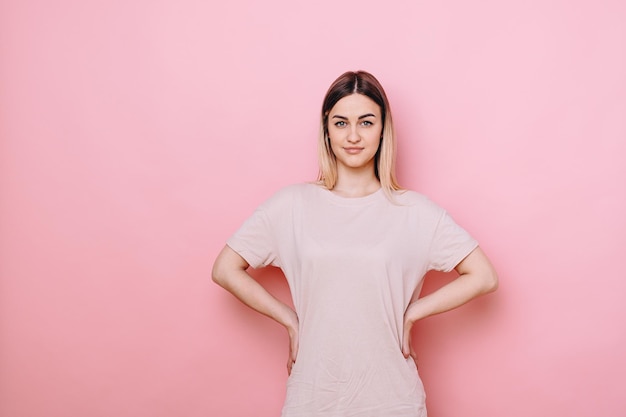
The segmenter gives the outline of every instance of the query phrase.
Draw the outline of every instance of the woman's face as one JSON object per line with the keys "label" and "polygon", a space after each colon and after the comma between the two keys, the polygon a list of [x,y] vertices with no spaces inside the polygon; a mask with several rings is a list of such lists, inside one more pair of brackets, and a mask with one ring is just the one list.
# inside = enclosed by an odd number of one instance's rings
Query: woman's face
{"label": "woman's face", "polygon": [[374,158],[380,144],[383,125],[382,120],[381,109],[375,102],[365,95],[356,93],[340,99],[330,111],[328,117],[328,134],[332,151],[336,157],[338,168],[340,172],[346,169],[353,170],[374,169]]}

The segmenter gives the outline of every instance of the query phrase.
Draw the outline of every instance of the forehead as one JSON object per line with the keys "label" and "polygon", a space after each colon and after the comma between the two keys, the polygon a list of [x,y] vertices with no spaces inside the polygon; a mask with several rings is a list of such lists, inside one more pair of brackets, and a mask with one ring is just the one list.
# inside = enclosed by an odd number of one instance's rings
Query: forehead
{"label": "forehead", "polygon": [[330,115],[338,114],[346,116],[353,115],[359,116],[368,113],[372,113],[376,115],[380,115],[380,107],[370,98],[362,94],[355,93],[344,97],[337,102],[330,111]]}

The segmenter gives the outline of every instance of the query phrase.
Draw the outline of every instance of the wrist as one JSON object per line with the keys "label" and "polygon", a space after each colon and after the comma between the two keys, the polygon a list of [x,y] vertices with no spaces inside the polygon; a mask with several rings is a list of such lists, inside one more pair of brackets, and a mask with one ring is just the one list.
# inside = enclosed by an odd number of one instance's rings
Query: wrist
{"label": "wrist", "polygon": [[409,305],[405,313],[405,321],[412,323],[414,323],[428,316],[427,315],[424,308],[424,304],[420,298],[409,304]]}
{"label": "wrist", "polygon": [[297,315],[294,310],[293,310],[287,306],[285,306],[280,322],[290,333],[298,330],[298,326],[299,324]]}

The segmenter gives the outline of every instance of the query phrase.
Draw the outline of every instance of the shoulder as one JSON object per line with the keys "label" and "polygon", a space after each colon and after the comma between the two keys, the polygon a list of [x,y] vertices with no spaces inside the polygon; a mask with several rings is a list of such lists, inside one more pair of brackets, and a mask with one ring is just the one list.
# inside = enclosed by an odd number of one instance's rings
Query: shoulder
{"label": "shoulder", "polygon": [[444,211],[441,207],[426,196],[418,192],[411,190],[399,190],[393,192],[393,196],[398,205],[416,208],[417,209],[432,211]]}
{"label": "shoulder", "polygon": [[283,187],[270,196],[261,206],[262,209],[267,210],[279,210],[291,207],[298,202],[305,199],[316,191],[317,186],[310,183],[300,183],[289,185]]}
{"label": "shoulder", "polygon": [[446,210],[426,196],[418,192],[410,190],[401,190],[393,192],[394,202],[393,204],[410,217],[416,219],[421,223],[436,224],[447,214]]}

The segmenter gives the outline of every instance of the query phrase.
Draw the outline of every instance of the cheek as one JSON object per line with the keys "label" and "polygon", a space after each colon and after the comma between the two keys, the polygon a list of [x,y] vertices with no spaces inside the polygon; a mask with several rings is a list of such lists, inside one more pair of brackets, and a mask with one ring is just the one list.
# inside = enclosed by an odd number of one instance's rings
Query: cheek
{"label": "cheek", "polygon": [[376,142],[379,146],[380,145],[382,132],[381,130],[375,130],[377,131],[373,131],[368,135],[369,139],[372,143]]}
{"label": "cheek", "polygon": [[381,149],[380,148],[382,142],[381,138],[382,132],[378,132],[372,136],[372,142],[375,143],[375,147],[377,151]]}
{"label": "cheek", "polygon": [[380,148],[381,142],[379,138],[378,141],[376,145],[376,152],[380,151]]}
{"label": "cheek", "polygon": [[327,140],[329,142],[331,150],[334,152],[336,152],[335,151],[339,145],[338,144],[339,142],[336,136],[338,135],[333,135],[333,132],[329,130],[329,134]]}
{"label": "cheek", "polygon": [[332,126],[328,126],[327,130],[329,138],[333,138],[333,136],[337,136],[339,133],[339,129],[334,126],[330,125]]}
{"label": "cheek", "polygon": [[333,153],[336,153],[337,149],[339,149],[341,146],[339,142],[334,140],[331,140],[330,143],[331,151],[332,149]]}

